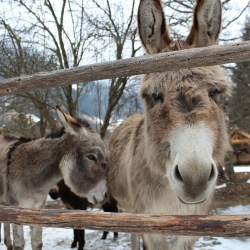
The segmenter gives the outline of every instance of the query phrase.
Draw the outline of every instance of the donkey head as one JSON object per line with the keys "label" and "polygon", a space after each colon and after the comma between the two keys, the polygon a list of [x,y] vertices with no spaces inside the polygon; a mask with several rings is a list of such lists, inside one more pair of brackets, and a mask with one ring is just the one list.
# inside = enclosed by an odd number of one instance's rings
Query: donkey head
{"label": "donkey head", "polygon": [[[224,120],[224,114],[219,102],[222,95],[230,94],[230,86],[219,66],[184,69],[160,73],[145,74],[142,80],[140,93],[145,105],[145,140],[148,150],[147,154],[150,165],[156,173],[166,175],[172,188],[181,202],[188,204],[194,204],[204,202],[215,187],[217,176],[217,165],[224,165],[224,158],[226,151],[230,148],[228,140],[227,130]],[[138,13],[138,27],[141,40],[146,50],[150,54],[213,45],[217,43],[221,25],[221,4],[219,0],[197,0],[194,12],[193,24],[190,33],[185,41],[180,40],[174,41],[170,38],[168,28],[165,23],[164,15],[160,0],[141,0]]]}
{"label": "donkey head", "polygon": [[105,174],[106,163],[105,150],[104,145],[99,135],[92,129],[88,126],[83,125],[66,113],[57,105],[57,113],[65,129],[66,134],[70,137],[70,145],[68,145],[68,149],[65,153],[60,163],[60,169],[64,180],[67,186],[69,186],[74,193],[82,197],[87,197],[88,201],[93,204],[103,203],[106,193],[106,172]]}

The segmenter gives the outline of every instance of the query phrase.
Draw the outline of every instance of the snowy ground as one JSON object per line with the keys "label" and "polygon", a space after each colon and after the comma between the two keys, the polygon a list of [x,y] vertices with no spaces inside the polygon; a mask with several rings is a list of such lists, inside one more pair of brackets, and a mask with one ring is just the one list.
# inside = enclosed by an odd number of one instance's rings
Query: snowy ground
{"label": "snowy ground", "polygon": [[[85,235],[86,243],[84,249],[89,250],[130,250],[130,235],[126,233],[119,233],[118,239],[115,241],[113,241],[113,235],[114,234],[110,233],[105,241],[101,240],[102,232],[93,230],[85,230],[86,236]],[[243,250],[250,249],[250,238],[234,238],[212,237],[201,237],[196,244],[195,250],[230,250],[241,249]],[[56,250],[69,249],[73,238],[73,229],[49,228],[43,228],[43,250]],[[226,209],[217,209],[216,213],[221,214],[250,214],[250,205],[239,205],[237,206],[233,206]],[[30,240],[29,233],[29,226],[24,227],[26,241],[25,250],[31,250]],[[0,249],[2,250],[6,249],[2,241],[0,244]],[[3,234],[2,237],[3,240]]]}

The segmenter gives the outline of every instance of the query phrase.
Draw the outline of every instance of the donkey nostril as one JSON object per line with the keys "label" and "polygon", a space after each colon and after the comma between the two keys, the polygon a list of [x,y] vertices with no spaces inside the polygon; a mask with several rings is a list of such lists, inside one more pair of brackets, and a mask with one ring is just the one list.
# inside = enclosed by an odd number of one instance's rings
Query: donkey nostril
{"label": "donkey nostril", "polygon": [[212,164],[211,166],[211,171],[209,176],[208,181],[212,181],[210,180],[214,179],[215,175],[216,175],[215,170],[215,168]]}
{"label": "donkey nostril", "polygon": [[184,182],[184,181],[179,171],[178,166],[179,165],[176,165],[175,170],[175,177],[178,181],[183,182]]}
{"label": "donkey nostril", "polygon": [[102,163],[101,166],[103,169],[106,169],[106,163]]}

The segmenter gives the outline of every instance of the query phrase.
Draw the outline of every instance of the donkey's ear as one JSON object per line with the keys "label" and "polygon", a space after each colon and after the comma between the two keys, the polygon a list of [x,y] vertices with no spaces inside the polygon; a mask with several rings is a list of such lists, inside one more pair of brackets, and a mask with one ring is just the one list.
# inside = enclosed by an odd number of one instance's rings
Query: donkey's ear
{"label": "donkey's ear", "polygon": [[214,45],[218,43],[218,38],[221,28],[221,17],[222,11],[221,4],[220,0],[196,0],[197,2],[194,11],[193,24],[189,35],[187,38],[186,42],[193,47],[204,47]]}
{"label": "donkey's ear", "polygon": [[148,54],[152,54],[156,53],[161,52],[161,50],[167,47],[171,42],[168,30],[166,24],[162,7],[161,0],[140,0],[140,3],[138,11],[138,25],[139,35],[144,46]]}
{"label": "donkey's ear", "polygon": [[58,116],[64,127],[66,131],[67,132],[71,134],[82,133],[80,134],[87,133],[86,129],[84,129],[80,122],[73,118],[68,114],[62,110],[62,108],[58,105],[56,105],[56,111],[57,109]]}

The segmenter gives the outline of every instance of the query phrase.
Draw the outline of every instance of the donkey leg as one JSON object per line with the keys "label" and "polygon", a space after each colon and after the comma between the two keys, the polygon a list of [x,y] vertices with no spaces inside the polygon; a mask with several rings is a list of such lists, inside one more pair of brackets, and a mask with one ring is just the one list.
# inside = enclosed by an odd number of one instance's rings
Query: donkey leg
{"label": "donkey leg", "polygon": [[[166,241],[166,237],[163,235],[145,234],[143,236],[143,250],[167,250],[168,248],[167,242]],[[177,250],[181,250],[178,248],[174,249]]]}
{"label": "donkey leg", "polygon": [[23,226],[21,226],[13,224],[12,226],[13,232],[13,242],[14,250],[23,250],[24,248],[25,242],[24,237]]}
{"label": "donkey leg", "polygon": [[83,250],[85,243],[85,230],[78,230],[78,250]]}
{"label": "donkey leg", "polygon": [[[108,231],[104,231],[102,236],[101,240],[106,240],[107,236],[109,233]],[[117,241],[116,240],[118,237],[118,233],[116,232],[114,232],[113,241]]]}
{"label": "donkey leg", "polygon": [[74,236],[73,241],[71,245],[71,248],[75,248],[77,246],[78,238],[78,234],[77,230],[73,229],[73,232]]}
{"label": "donkey leg", "polygon": [[182,250],[193,250],[194,248],[195,243],[198,238],[199,237],[193,236],[176,236],[174,241],[173,241],[171,245],[170,250],[177,250],[175,249]]}
{"label": "donkey leg", "polygon": [[138,234],[131,234],[131,250],[140,250],[140,235]]}
{"label": "donkey leg", "polygon": [[31,229],[30,233],[31,239],[32,250],[41,250],[42,248],[42,227],[36,226],[30,226],[30,231]]}
{"label": "donkey leg", "polygon": [[103,231],[103,234],[101,239],[104,240],[106,240],[107,236],[109,232],[105,231]]}
{"label": "donkey leg", "polygon": [[116,241],[118,237],[118,232],[114,232],[114,235],[113,240]]}
{"label": "donkey leg", "polygon": [[12,242],[11,241],[10,228],[10,224],[4,223],[4,242],[8,250],[12,250],[13,248]]}

